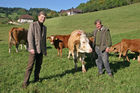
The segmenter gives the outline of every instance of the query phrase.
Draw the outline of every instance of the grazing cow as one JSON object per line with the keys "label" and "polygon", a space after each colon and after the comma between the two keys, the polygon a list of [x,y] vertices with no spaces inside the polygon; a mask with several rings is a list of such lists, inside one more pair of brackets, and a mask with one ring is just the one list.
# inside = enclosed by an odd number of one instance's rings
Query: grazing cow
{"label": "grazing cow", "polygon": [[[110,47],[109,52],[120,53],[121,47],[121,42],[118,43]],[[126,54],[126,59],[127,57],[129,61],[129,59],[127,55]],[[121,56],[121,54],[119,57],[120,60]],[[135,60],[135,57],[132,59]]]}
{"label": "grazing cow", "polygon": [[[131,52],[136,52],[134,53],[139,54],[138,58],[138,62],[140,62],[140,39],[131,39],[133,40],[129,39],[123,39],[121,42],[121,46],[120,55],[119,55],[120,57],[122,53],[124,57],[126,57],[128,62],[129,62],[128,56],[127,55],[129,49]],[[125,60],[125,58],[123,59]]]}
{"label": "grazing cow", "polygon": [[76,62],[77,64],[77,60],[79,57],[82,63],[82,72],[86,72],[85,65],[84,66],[85,61],[84,63],[85,53],[91,53],[92,51],[92,49],[90,45],[89,44],[89,39],[87,38],[85,33],[83,32],[85,31],[80,30],[76,30],[72,32],[70,37],[68,41],[69,54],[68,57],[69,59],[70,55],[71,54],[72,54],[75,64],[75,68],[77,71],[77,66]]}
{"label": "grazing cow", "polygon": [[70,36],[71,35],[52,35],[49,37],[46,38],[49,39],[51,44],[54,45],[58,52],[57,55],[61,57],[62,57],[62,49],[64,48],[68,48],[68,40]]}
{"label": "grazing cow", "polygon": [[[13,45],[17,46],[16,47],[16,52],[18,52],[18,48],[19,44],[25,44],[27,46],[27,35],[28,31],[23,28],[13,27],[9,32],[9,54],[11,51],[12,44]],[[27,49],[27,47],[25,48]]]}

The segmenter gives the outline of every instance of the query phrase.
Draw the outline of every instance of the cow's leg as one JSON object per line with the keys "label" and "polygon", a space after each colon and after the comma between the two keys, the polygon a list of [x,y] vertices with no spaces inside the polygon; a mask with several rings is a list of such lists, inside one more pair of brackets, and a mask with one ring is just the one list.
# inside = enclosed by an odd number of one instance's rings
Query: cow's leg
{"label": "cow's leg", "polygon": [[11,49],[12,43],[10,43],[9,46],[9,53],[11,53]]}
{"label": "cow's leg", "polygon": [[71,53],[69,49],[68,58],[69,60],[70,56]]}
{"label": "cow's leg", "polygon": [[124,62],[126,58],[128,62],[130,61],[127,54],[128,52],[128,50],[127,50],[123,52],[123,57],[124,55],[123,60]]}
{"label": "cow's leg", "polygon": [[24,45],[24,47],[27,51],[27,45]]}
{"label": "cow's leg", "polygon": [[86,72],[85,66],[84,57],[85,55],[83,53],[83,56],[81,56],[82,67],[82,71],[83,73]]}
{"label": "cow's leg", "polygon": [[137,52],[135,52],[135,56],[134,56],[133,60],[136,60],[136,57],[140,54]]}
{"label": "cow's leg", "polygon": [[62,57],[62,53],[63,43],[59,43],[59,49],[60,57]]}
{"label": "cow's leg", "polygon": [[82,71],[83,73],[86,72],[85,66],[85,62],[83,60],[82,63]]}
{"label": "cow's leg", "polygon": [[69,49],[68,58],[69,59],[70,59],[71,51]]}
{"label": "cow's leg", "polygon": [[128,54],[128,51],[126,51],[126,58],[129,63],[130,61],[127,54]]}
{"label": "cow's leg", "polygon": [[73,60],[74,58],[75,67],[76,72],[77,70],[77,51],[74,51]]}
{"label": "cow's leg", "polygon": [[19,45],[21,46],[21,51],[23,48],[23,44]]}
{"label": "cow's leg", "polygon": [[119,55],[119,60],[121,58],[122,52],[120,52]]}
{"label": "cow's leg", "polygon": [[62,48],[60,48],[60,57],[62,57]]}
{"label": "cow's leg", "polygon": [[61,55],[60,54],[60,50],[61,49],[57,48],[57,56]]}
{"label": "cow's leg", "polygon": [[75,69],[77,72],[77,59],[75,58],[74,57]]}
{"label": "cow's leg", "polygon": [[16,44],[16,52],[18,52],[18,48],[19,44]]}

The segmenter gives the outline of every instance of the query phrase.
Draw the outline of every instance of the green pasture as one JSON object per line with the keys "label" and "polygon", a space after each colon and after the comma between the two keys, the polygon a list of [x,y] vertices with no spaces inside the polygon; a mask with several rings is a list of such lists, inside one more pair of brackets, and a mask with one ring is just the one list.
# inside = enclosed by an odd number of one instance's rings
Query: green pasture
{"label": "green pasture", "polygon": [[[24,79],[24,74],[26,69],[28,58],[28,53],[25,49],[21,50],[19,46],[19,53],[15,53],[15,47],[12,47],[11,54],[8,53],[8,31],[16,25],[0,24],[0,93],[140,93],[140,63],[137,62],[137,60],[132,60],[134,54],[129,54],[130,62],[123,62],[123,59],[119,60],[117,54],[111,53],[109,58],[110,64],[111,69],[114,75],[114,78],[110,78],[106,73],[99,77],[97,75],[98,70],[94,61],[87,55],[86,60],[85,58],[87,72],[82,74],[81,68],[81,64],[82,63],[78,62],[78,71],[75,71],[74,67],[74,63],[72,59],[69,60],[67,57],[68,53],[68,49],[63,49],[63,58],[57,57],[57,51],[47,40],[47,56],[44,56],[42,67],[40,74],[40,82],[33,83],[34,77],[34,73],[33,71],[30,80],[30,84],[25,90],[21,86]],[[46,20],[45,24],[48,30],[47,35],[48,36],[56,34],[70,34],[73,30],[77,29],[81,29],[88,33],[91,33],[95,29],[94,22],[97,19],[101,19],[104,25],[110,29],[112,38],[113,44],[120,42],[124,38],[132,39],[136,38],[140,38],[140,3],[137,4],[135,4],[118,8],[95,12],[76,15],[72,16],[60,17],[55,18]],[[17,27],[23,27],[28,29],[29,24],[24,24]]]}

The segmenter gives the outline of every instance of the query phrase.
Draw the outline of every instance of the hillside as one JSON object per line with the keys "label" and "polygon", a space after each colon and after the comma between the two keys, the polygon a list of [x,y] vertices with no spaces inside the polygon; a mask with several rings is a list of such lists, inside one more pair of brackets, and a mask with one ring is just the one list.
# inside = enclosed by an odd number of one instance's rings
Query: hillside
{"label": "hillside", "polygon": [[48,35],[55,34],[67,34],[76,29],[82,29],[86,31],[87,32],[92,32],[95,28],[94,21],[97,19],[101,19],[104,25],[110,28],[112,36],[122,33],[134,32],[140,30],[140,19],[139,17],[140,13],[139,11],[140,7],[140,3],[136,3],[138,4],[134,4],[117,8],[106,10],[96,12],[81,14],[72,16],[60,17],[46,20],[46,23],[45,23],[48,27]]}

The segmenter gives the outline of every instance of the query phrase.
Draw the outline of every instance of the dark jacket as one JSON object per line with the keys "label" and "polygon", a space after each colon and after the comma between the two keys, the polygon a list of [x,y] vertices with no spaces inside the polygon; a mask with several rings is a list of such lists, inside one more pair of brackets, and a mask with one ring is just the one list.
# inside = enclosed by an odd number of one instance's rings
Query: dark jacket
{"label": "dark jacket", "polygon": [[46,54],[46,28],[43,24],[42,29],[42,34],[41,32],[41,28],[38,21],[31,23],[29,27],[28,34],[28,39],[27,37],[29,45],[29,50],[34,49],[35,51],[35,53],[39,53],[43,52],[41,53]]}
{"label": "dark jacket", "polygon": [[[111,36],[110,33],[109,29],[103,26],[102,25],[100,36],[100,42],[99,49],[102,51],[104,51],[106,48],[111,46],[112,44]],[[98,29],[96,29],[93,33],[94,38],[95,36],[94,46],[96,46],[96,36]]]}

